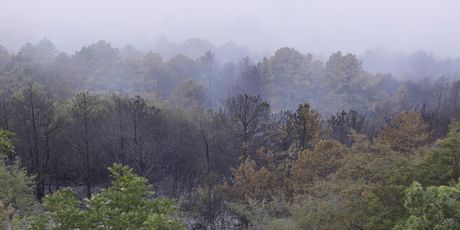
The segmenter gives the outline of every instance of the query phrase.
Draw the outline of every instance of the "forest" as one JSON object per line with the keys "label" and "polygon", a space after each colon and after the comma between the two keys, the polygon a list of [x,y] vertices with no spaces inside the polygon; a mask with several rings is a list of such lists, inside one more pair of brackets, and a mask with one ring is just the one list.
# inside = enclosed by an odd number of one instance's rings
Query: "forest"
{"label": "forest", "polygon": [[370,52],[362,56],[338,51],[325,58],[286,47],[279,48],[273,54],[258,58],[235,58],[241,53],[250,56],[244,48],[232,44],[220,49],[201,39],[190,39],[179,45],[169,44],[165,50],[145,51],[129,46],[118,48],[103,40],[85,46],[71,54],[59,51],[50,40],[44,39],[35,44],[27,43],[15,53],[0,46],[0,205],[3,229],[277,229],[460,229],[460,59],[440,59],[422,51],[398,58]]}

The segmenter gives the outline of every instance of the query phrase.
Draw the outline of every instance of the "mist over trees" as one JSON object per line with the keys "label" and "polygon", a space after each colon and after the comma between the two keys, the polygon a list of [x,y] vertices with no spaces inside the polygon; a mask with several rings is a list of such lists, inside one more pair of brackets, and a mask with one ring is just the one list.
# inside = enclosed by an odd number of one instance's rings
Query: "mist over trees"
{"label": "mist over trees", "polygon": [[375,73],[391,73],[401,79],[410,80],[423,80],[437,78],[443,75],[454,77],[460,72],[460,58],[456,57],[445,58],[441,58],[432,53],[423,50],[419,50],[409,54],[388,52],[387,50],[376,48],[378,49],[371,49],[366,51],[362,56],[364,68],[369,71]]}
{"label": "mist over trees", "polygon": [[[3,227],[8,229],[13,225],[34,229],[54,229],[56,223],[83,229],[100,227],[152,229],[182,229],[181,219],[198,229],[392,229],[403,229],[409,226],[422,226],[425,230],[437,226],[454,226],[459,220],[457,205],[459,142],[460,96],[459,62],[455,59],[446,60],[421,52],[406,56],[395,56],[370,51],[363,56],[337,51],[325,59],[287,47],[281,47],[272,54],[259,58],[249,57],[251,51],[233,44],[217,47],[205,40],[191,39],[177,45],[161,38],[153,50],[138,50],[130,45],[119,49],[103,40],[85,46],[73,54],[59,52],[50,40],[45,39],[36,44],[25,44],[16,54],[0,46],[0,130],[0,153],[4,160],[0,166],[0,178],[10,173],[16,175],[14,180],[0,180],[2,189],[16,183],[19,197],[11,197],[12,192],[1,190],[2,200],[0,208],[8,213],[3,219]],[[417,212],[418,208],[433,210],[440,214],[428,221],[424,217],[431,214]],[[125,205],[131,201],[138,205],[134,214]],[[442,204],[438,207],[425,207],[425,200]],[[31,210],[23,204],[30,202],[36,208]],[[111,212],[113,207],[122,207],[124,211]],[[119,217],[119,222],[108,220],[114,216]],[[413,200],[419,195],[423,201]]]}

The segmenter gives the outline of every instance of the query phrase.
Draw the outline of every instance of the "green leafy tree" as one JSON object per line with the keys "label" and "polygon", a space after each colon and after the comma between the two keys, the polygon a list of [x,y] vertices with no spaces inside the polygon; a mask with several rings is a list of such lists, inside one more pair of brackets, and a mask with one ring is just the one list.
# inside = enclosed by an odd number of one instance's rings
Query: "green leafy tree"
{"label": "green leafy tree", "polygon": [[9,138],[12,134],[8,132],[0,130],[0,210],[2,214],[2,221],[0,225],[0,229],[13,229],[13,221],[19,219],[32,212],[37,205],[37,204],[34,198],[34,178],[28,176],[26,171],[19,167],[19,161],[14,162],[12,165],[7,165],[4,160],[8,153],[13,151],[13,147],[10,142]]}
{"label": "green leafy tree", "polygon": [[158,198],[153,200],[153,193],[145,178],[138,176],[129,167],[115,164],[109,168],[113,179],[111,186],[107,189],[95,194],[85,202],[84,209],[80,209],[80,203],[73,192],[69,189],[63,189],[45,198],[44,205],[46,212],[40,216],[34,216],[31,226],[40,229],[44,226],[47,229],[157,229],[161,230],[184,229],[184,226],[174,219],[175,206],[172,200]]}
{"label": "green leafy tree", "polygon": [[419,182],[415,182],[405,191],[406,197],[404,204],[405,208],[409,211],[409,215],[403,223],[397,225],[392,229],[399,230],[407,229],[428,230],[460,229],[460,203],[459,199],[460,191],[460,183],[453,187],[445,186],[431,186],[424,189]]}
{"label": "green leafy tree", "polygon": [[428,152],[423,161],[419,166],[420,175],[418,180],[426,184],[432,185],[453,184],[456,179],[460,177],[460,122],[455,122],[450,125],[449,133],[446,138],[439,140],[435,149]]}

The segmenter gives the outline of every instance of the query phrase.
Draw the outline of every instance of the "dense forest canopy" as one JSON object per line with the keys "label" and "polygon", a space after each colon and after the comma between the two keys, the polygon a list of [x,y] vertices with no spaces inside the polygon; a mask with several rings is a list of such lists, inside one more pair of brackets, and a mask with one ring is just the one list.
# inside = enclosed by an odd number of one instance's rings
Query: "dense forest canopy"
{"label": "dense forest canopy", "polygon": [[85,46],[73,54],[69,54],[58,51],[50,40],[45,39],[36,44],[26,44],[16,53],[9,52],[5,47],[0,47],[0,62],[2,94],[7,95],[20,88],[23,84],[32,82],[48,86],[44,89],[51,97],[66,99],[82,91],[106,93],[120,92],[132,95],[139,95],[160,100],[167,100],[177,105],[183,105],[186,99],[201,106],[217,109],[227,97],[242,93],[260,95],[269,102],[275,111],[296,108],[298,104],[307,101],[323,114],[328,115],[344,110],[353,109],[365,113],[372,112],[381,101],[404,100],[395,96],[400,93],[412,105],[425,105],[431,108],[446,106],[447,101],[455,99],[453,93],[460,69],[460,59],[442,59],[421,51],[408,56],[402,55],[392,55],[381,50],[370,50],[361,56],[339,52],[333,53],[327,58],[318,58],[309,53],[305,54],[295,49],[286,47],[278,49],[271,55],[260,58],[248,51],[244,52],[236,45],[228,45],[216,48],[206,40],[190,39],[181,44],[175,44],[163,39],[161,48],[145,51],[138,50],[129,45],[119,49],[104,40]]}
{"label": "dense forest canopy", "polygon": [[[4,160],[0,166],[1,207],[4,212],[2,227],[10,229],[13,225],[34,229],[104,228],[123,229],[181,229],[185,227],[208,229],[244,228],[263,229],[456,229],[460,220],[458,194],[460,148],[459,123],[454,120],[460,119],[460,81],[457,60],[444,60],[422,53],[397,58],[369,52],[364,55],[367,64],[355,54],[336,52],[324,60],[288,47],[279,48],[273,55],[254,60],[249,57],[241,57],[235,61],[219,59],[219,55],[242,54],[238,46],[229,46],[223,51],[202,40],[191,39],[178,46],[164,45],[164,50],[142,51],[129,46],[118,49],[106,41],[99,41],[84,47],[72,54],[59,52],[50,40],[45,39],[36,44],[26,44],[15,54],[0,46],[0,129],[0,151]],[[386,72],[390,62],[399,62],[401,66]],[[136,205],[135,211],[126,204],[131,202]]]}

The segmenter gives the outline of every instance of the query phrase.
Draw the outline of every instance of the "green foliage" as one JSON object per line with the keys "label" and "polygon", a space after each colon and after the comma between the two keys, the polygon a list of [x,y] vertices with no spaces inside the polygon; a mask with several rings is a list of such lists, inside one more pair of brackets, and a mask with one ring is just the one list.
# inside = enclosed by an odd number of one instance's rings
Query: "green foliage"
{"label": "green foliage", "polygon": [[292,205],[285,197],[275,197],[274,200],[268,201],[267,200],[261,201],[254,200],[248,199],[246,203],[230,203],[229,207],[232,213],[234,213],[240,220],[243,226],[244,227],[248,227],[251,229],[265,230],[266,229],[298,229],[298,223],[294,221],[290,217],[289,206]]}
{"label": "green foliage", "polygon": [[10,141],[10,137],[12,136],[12,133],[4,130],[0,130],[0,158],[2,158],[6,157],[6,155],[12,151],[13,151],[13,147]]}
{"label": "green foliage", "polygon": [[84,212],[80,210],[80,202],[75,196],[73,192],[69,188],[65,188],[56,192],[51,196],[44,200],[43,205],[45,209],[50,210],[46,214],[50,216],[45,217],[53,221],[54,226],[50,228],[54,229],[74,229],[78,228],[82,229],[86,227],[85,223],[80,222],[84,217]]}
{"label": "green foliage", "polygon": [[239,203],[237,202],[229,204],[231,210],[238,218],[243,226],[244,227],[254,226],[256,228],[263,225],[263,224],[269,216],[265,208],[263,203],[257,200],[247,199],[246,203]]}
{"label": "green foliage", "polygon": [[[37,216],[32,221],[32,226],[43,226],[43,222],[46,222],[46,229],[140,229],[159,229],[163,230],[176,229],[183,229],[182,225],[173,219],[175,208],[173,201],[166,199],[153,199],[153,194],[145,178],[135,175],[133,170],[125,166],[119,164],[115,164],[109,169],[112,176],[112,185],[108,188],[92,196],[85,204],[86,209],[80,209],[80,203],[76,198],[74,193],[69,189],[63,189],[45,198],[44,205],[46,212],[44,216]],[[46,221],[42,220],[46,217]]]}
{"label": "green foliage", "polygon": [[297,195],[290,206],[291,218],[299,227],[299,229],[345,229],[364,228],[365,218],[363,215],[367,210],[366,205],[366,199],[362,195],[364,189],[362,184],[349,181],[342,181],[328,182],[322,181],[315,184],[313,191],[310,195]]}
{"label": "green foliage", "polygon": [[447,137],[438,141],[437,146],[433,151],[429,151],[425,156],[423,161],[419,167],[420,173],[419,180],[425,184],[434,185],[451,184],[455,183],[456,178],[460,178],[460,122],[453,122],[450,127]]}
{"label": "green foliage", "polygon": [[410,187],[405,190],[406,196],[404,205],[410,214],[404,222],[394,227],[395,230],[411,229],[424,230],[429,230],[460,229],[460,203],[459,199],[460,191],[460,183],[453,187],[445,186],[431,186],[424,189],[419,182],[414,182]]}
{"label": "green foliage", "polygon": [[16,162],[12,165],[0,165],[0,209],[3,213],[3,216],[5,223],[10,222],[14,218],[18,218],[31,213],[38,207],[34,195],[34,178],[28,176],[26,171],[19,166],[19,162]]}
{"label": "green foliage", "polygon": [[23,217],[33,212],[37,207],[37,203],[34,198],[34,178],[28,176],[26,171],[19,166],[19,160],[10,165],[5,164],[5,157],[14,150],[9,138],[12,136],[12,133],[6,131],[0,130],[0,205],[0,210],[2,214],[2,221],[0,227],[3,228],[7,228],[13,226],[13,221],[20,222]]}

